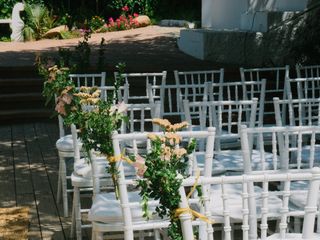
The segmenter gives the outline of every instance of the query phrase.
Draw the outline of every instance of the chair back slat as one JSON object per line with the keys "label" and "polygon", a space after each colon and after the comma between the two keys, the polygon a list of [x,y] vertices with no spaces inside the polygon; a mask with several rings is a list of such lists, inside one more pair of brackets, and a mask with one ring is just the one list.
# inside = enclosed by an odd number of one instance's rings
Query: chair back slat
{"label": "chair back slat", "polygon": [[261,68],[254,68],[250,69],[240,68],[240,74],[242,82],[253,81],[260,82],[262,79],[266,79],[264,104],[264,119],[263,123],[267,123],[275,125],[275,120],[273,119],[274,115],[273,102],[273,97],[278,97],[284,99],[286,96],[285,92],[286,90],[285,83],[285,79],[289,77],[289,71],[290,69],[288,65],[283,67]]}

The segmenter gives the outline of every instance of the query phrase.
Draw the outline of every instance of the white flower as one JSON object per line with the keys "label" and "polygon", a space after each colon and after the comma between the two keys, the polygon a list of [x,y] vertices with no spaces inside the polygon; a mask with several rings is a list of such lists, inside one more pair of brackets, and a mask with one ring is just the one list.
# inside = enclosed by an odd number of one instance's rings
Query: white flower
{"label": "white flower", "polygon": [[118,111],[118,113],[122,113],[126,111],[127,109],[127,107],[125,103],[123,102],[122,102],[117,105]]}

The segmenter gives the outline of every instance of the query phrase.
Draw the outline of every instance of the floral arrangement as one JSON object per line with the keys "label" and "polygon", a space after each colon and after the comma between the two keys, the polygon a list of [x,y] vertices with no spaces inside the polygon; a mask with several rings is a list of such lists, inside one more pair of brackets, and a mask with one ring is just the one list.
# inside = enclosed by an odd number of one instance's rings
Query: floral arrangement
{"label": "floral arrangement", "polygon": [[[123,120],[126,120],[125,113],[127,106],[123,103],[114,104],[118,102],[118,97],[117,93],[122,81],[122,74],[119,74],[120,77],[116,78],[114,83],[115,91],[109,96],[107,101],[101,100],[100,96],[101,92],[97,87],[81,87],[77,89],[74,83],[69,77],[69,69],[55,65],[46,69],[46,65],[39,65],[39,70],[46,79],[44,86],[43,94],[47,99],[48,102],[55,98],[55,110],[64,120],[65,125],[75,124],[80,130],[79,136],[83,142],[83,147],[88,154],[91,149],[98,151],[109,159],[113,156],[112,136],[113,132],[119,129]],[[115,162],[109,161],[108,171],[112,176],[117,190],[117,171]],[[116,66],[120,73],[124,72],[125,65],[121,63]]]}
{"label": "floral arrangement", "polygon": [[142,204],[144,213],[144,217],[149,218],[148,207],[148,199],[151,198],[159,201],[160,205],[155,210],[160,217],[169,217],[171,222],[168,231],[169,236],[173,239],[182,239],[182,234],[179,220],[175,211],[179,208],[180,199],[180,195],[177,194],[183,179],[187,177],[187,156],[194,151],[196,144],[194,139],[188,143],[187,148],[180,147],[182,139],[176,132],[188,126],[187,122],[172,124],[167,119],[154,119],[153,123],[158,125],[164,130],[164,136],[158,136],[152,133],[148,136],[151,141],[151,152],[146,155],[144,168],[140,166],[140,174],[144,176],[138,181],[138,185],[140,188],[140,194],[143,200]]}

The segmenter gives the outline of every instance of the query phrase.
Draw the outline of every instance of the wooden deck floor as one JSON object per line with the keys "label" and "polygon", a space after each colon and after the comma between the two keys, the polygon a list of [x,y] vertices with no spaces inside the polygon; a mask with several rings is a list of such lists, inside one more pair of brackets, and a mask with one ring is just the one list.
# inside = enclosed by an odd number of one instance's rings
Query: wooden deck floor
{"label": "wooden deck floor", "polygon": [[[55,147],[55,143],[58,137],[58,128],[56,123],[52,121],[44,121],[40,122],[6,125],[0,125],[0,207],[27,206],[31,207],[29,233],[29,239],[69,239],[70,227],[70,218],[63,218],[62,204],[56,204],[55,200],[57,189],[58,165],[58,155]],[[84,239],[88,238],[84,235]]]}

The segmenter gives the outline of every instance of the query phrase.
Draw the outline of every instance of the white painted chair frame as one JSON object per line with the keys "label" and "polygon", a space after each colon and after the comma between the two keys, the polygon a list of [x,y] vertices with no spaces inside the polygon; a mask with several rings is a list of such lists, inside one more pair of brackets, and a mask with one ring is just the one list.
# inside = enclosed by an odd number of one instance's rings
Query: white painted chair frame
{"label": "white painted chair frame", "polygon": [[320,77],[320,65],[305,66],[299,65],[301,64],[296,64],[296,74],[297,78],[307,78]]}
{"label": "white painted chair frame", "polygon": [[[127,83],[129,88],[128,103],[148,103],[150,98],[148,90],[148,85],[155,86],[161,86],[166,84],[167,72],[165,71],[161,71],[163,72],[153,73],[123,73],[122,76],[123,80],[124,78],[124,82],[126,85]],[[161,92],[161,88],[159,89],[153,89],[152,94],[154,102],[161,99],[160,98]],[[114,72],[114,77],[115,79],[119,78],[119,74],[118,72]],[[145,93],[141,95],[141,88],[145,89]],[[132,88],[129,86],[134,86],[137,92],[134,92]]]}
{"label": "white painted chair frame", "polygon": [[[92,239],[102,239],[102,233],[109,231],[124,231],[124,239],[129,240],[127,239],[133,240],[134,235],[134,231],[153,229],[164,228],[168,226],[169,222],[165,220],[158,222],[160,223],[154,222],[140,224],[133,221],[130,208],[141,204],[139,203],[135,204],[134,202],[130,203],[128,200],[128,194],[127,185],[133,184],[135,180],[131,179],[126,179],[122,161],[121,160],[118,164],[119,175],[118,176],[120,195],[120,199],[123,219],[123,226],[118,227],[112,226],[112,223],[108,224],[100,222],[93,222],[93,234]],[[215,130],[209,127],[208,131],[190,132],[179,132],[178,134],[184,139],[196,138],[197,139],[206,139],[206,146],[205,157],[208,162],[212,162]],[[121,142],[130,140],[134,142],[137,141],[147,141],[147,147],[150,148],[150,140],[147,139],[147,133],[119,134],[115,133],[113,136],[114,152],[116,156],[122,153],[121,145],[123,145]],[[179,217],[182,223],[182,228],[189,233],[192,232],[191,218],[191,214],[183,214]],[[99,176],[94,176],[94,184],[95,194],[100,194],[99,185]],[[182,187],[180,191],[182,198],[181,207],[184,208],[188,207],[185,196],[184,190]],[[206,168],[206,176],[211,176],[211,168]],[[185,239],[189,240],[193,239],[193,234],[187,234]],[[163,135],[163,133],[154,133],[158,135]],[[195,160],[194,155],[191,155],[192,159]],[[139,151],[136,148],[136,153]],[[194,168],[191,163],[191,168]]]}
{"label": "white painted chair frame", "polygon": [[314,77],[312,78],[299,78],[293,79],[287,78],[286,80],[286,84],[287,90],[286,88],[287,99],[307,99],[311,98],[312,99],[319,98],[320,96],[320,77]]}
{"label": "white painted chair frame", "polygon": [[210,101],[233,101],[250,100],[254,98],[259,98],[259,103],[257,107],[257,111],[259,122],[259,126],[263,126],[264,108],[264,103],[266,87],[266,79],[261,79],[261,81],[248,81],[234,82],[212,83],[207,83],[207,99]]}
{"label": "white painted chair frame", "polygon": [[[264,116],[265,120],[262,122],[275,125],[275,119],[268,119],[274,117],[273,102],[272,98],[277,96],[285,99],[286,95],[285,91],[287,89],[285,85],[286,81],[284,80],[289,77],[290,67],[287,65],[283,67],[261,68],[254,68],[250,69],[240,68],[241,81],[245,82],[248,81],[261,81],[262,79],[266,79],[265,97],[264,102]],[[272,75],[271,77],[270,79],[270,75]]]}
{"label": "white painted chair frame", "polygon": [[[73,189],[67,189],[67,182],[70,178],[70,176],[67,176],[66,163],[66,159],[74,157],[74,153],[73,146],[68,147],[68,149],[61,149],[60,145],[65,143],[63,142],[68,142],[68,145],[72,145],[72,135],[65,135],[65,131],[64,126],[63,119],[59,114],[58,118],[59,126],[59,139],[56,143],[59,157],[59,174],[58,178],[57,199],[58,204],[62,197],[63,205],[64,216],[67,217],[69,213],[68,200],[68,193],[73,192]],[[101,74],[69,74],[70,79],[74,82],[77,88],[79,88],[82,86],[90,86],[105,87],[106,72],[102,72]]]}
{"label": "white painted chair frame", "polygon": [[[254,175],[228,176],[212,177],[203,177],[198,180],[198,184],[202,186],[210,186],[209,189],[214,185],[221,185],[223,193],[224,223],[223,229],[224,233],[224,240],[232,240],[232,226],[230,223],[229,208],[233,206],[228,205],[228,195],[224,190],[226,185],[233,184],[242,184],[242,194],[239,195],[242,197],[242,240],[248,240],[259,239],[263,240],[270,239],[290,239],[311,240],[319,239],[320,235],[314,232],[315,221],[315,217],[317,213],[317,205],[320,182],[320,168],[314,168],[305,172],[269,173],[261,173]],[[306,207],[303,212],[304,216],[304,223],[302,233],[287,233],[288,229],[288,218],[296,213],[289,208],[290,185],[292,181],[303,180],[309,181],[309,187]],[[280,220],[279,227],[280,232],[272,235],[268,237],[269,226],[268,222],[270,218],[268,211],[269,207],[268,198],[273,194],[282,196],[282,206],[279,210],[279,216]],[[283,191],[273,193],[269,188],[269,184],[281,182],[284,187]],[[192,186],[194,183],[194,179],[186,179],[183,183],[184,186]],[[262,185],[262,192],[255,192],[252,185]],[[207,239],[213,240],[213,231],[209,228],[206,240]],[[257,204],[261,206],[261,216],[257,216],[256,209]],[[260,225],[260,236],[258,236],[258,220]],[[257,195],[262,196],[257,199]]]}
{"label": "white painted chair frame", "polygon": [[[160,118],[160,103],[154,104],[127,104],[127,115],[129,115],[129,126],[127,129],[127,124],[123,121],[121,128],[121,133],[132,132],[136,131],[140,132],[144,132],[146,124],[152,125],[152,118]],[[82,236],[81,229],[93,227],[91,224],[82,225],[81,221],[81,213],[87,213],[89,209],[81,209],[80,193],[82,191],[91,192],[93,187],[92,178],[83,177],[74,172],[71,177],[74,192],[73,199],[73,205],[72,226],[71,237],[75,236],[74,235],[74,228],[75,226],[77,240],[81,240]],[[75,162],[77,161],[81,162],[80,159],[80,150],[78,145],[74,149],[74,156]],[[71,127],[72,132],[73,142],[74,142],[78,139],[77,134],[77,130],[73,124]],[[107,94],[107,90],[112,91],[115,87],[103,87],[104,90]],[[136,113],[139,113],[140,118],[134,118],[134,116],[137,117]],[[158,130],[158,126],[154,126],[154,130]],[[118,94],[121,100],[121,93],[119,92]],[[91,161],[88,158],[83,161]],[[137,128],[135,123],[138,123],[138,128]],[[105,93],[105,97],[109,96]],[[104,161],[106,162],[106,158]]]}

